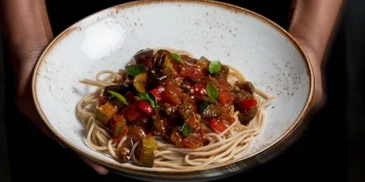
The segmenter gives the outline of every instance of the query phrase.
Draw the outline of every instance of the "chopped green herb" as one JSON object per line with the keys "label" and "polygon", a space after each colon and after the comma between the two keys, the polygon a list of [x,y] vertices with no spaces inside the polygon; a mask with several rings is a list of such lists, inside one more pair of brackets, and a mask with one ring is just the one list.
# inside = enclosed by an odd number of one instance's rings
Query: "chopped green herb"
{"label": "chopped green herb", "polygon": [[155,108],[157,104],[156,105],[156,100],[154,96],[152,94],[146,93],[139,93],[141,94],[137,94],[143,99],[148,100],[153,108]]}
{"label": "chopped green herb", "polygon": [[173,53],[171,53],[170,56],[171,58],[181,63],[184,63],[184,61],[181,57],[180,55]]}
{"label": "chopped green herb", "polygon": [[141,73],[146,72],[146,67],[142,65],[136,64],[138,65],[132,65],[126,66],[126,69],[129,75],[134,76],[136,76]]}
{"label": "chopped green herb", "polygon": [[189,124],[185,123],[185,125],[184,123],[181,129],[182,132],[184,136],[189,136],[191,132],[191,126]]}
{"label": "chopped green herb", "polygon": [[215,74],[216,73],[221,69],[222,65],[220,62],[221,61],[212,61],[209,65],[209,71],[211,74]]}
{"label": "chopped green herb", "polygon": [[210,98],[216,101],[218,101],[218,98],[219,92],[217,88],[213,83],[209,82],[206,87],[207,93]]}
{"label": "chopped green herb", "polygon": [[115,97],[123,103],[127,105],[128,105],[128,103],[125,98],[125,97],[118,93],[114,91],[108,91],[108,93],[109,93],[113,96]]}

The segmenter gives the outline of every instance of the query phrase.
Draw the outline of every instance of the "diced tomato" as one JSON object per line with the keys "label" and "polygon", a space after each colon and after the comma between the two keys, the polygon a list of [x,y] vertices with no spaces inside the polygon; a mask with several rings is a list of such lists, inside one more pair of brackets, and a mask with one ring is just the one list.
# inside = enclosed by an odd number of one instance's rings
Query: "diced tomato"
{"label": "diced tomato", "polygon": [[220,92],[219,95],[219,101],[222,105],[226,105],[231,103],[232,99],[231,101],[231,97],[230,92],[224,90]]}
{"label": "diced tomato", "polygon": [[113,138],[112,143],[116,143],[120,141],[128,132],[128,127],[124,126],[118,126],[114,129],[116,129],[114,135],[113,133]]}
{"label": "diced tomato", "polygon": [[153,94],[158,102],[159,101],[160,101],[162,97],[162,93],[166,90],[165,89],[163,86],[159,86],[155,88],[150,91],[152,95]]}
{"label": "diced tomato", "polygon": [[149,115],[152,113],[153,109],[154,108],[150,105],[149,101],[144,100],[140,102],[139,102],[138,106],[141,110]]}
{"label": "diced tomato", "polygon": [[182,103],[181,98],[182,94],[182,90],[174,83],[170,81],[168,81],[166,86],[165,90],[162,95],[162,100],[165,102],[167,102],[174,105],[178,105]]}
{"label": "diced tomato", "polygon": [[144,117],[144,112],[138,108],[138,103],[136,102],[128,106],[124,109],[122,110],[122,114],[126,120],[130,122],[134,122],[138,119]]}
{"label": "diced tomato", "polygon": [[207,94],[207,92],[205,88],[206,86],[203,84],[197,83],[199,84],[195,84],[192,88],[194,92],[195,95],[199,96],[203,96]]}
{"label": "diced tomato", "polygon": [[194,116],[189,117],[186,121],[186,123],[190,125],[192,129],[193,128],[196,128],[197,126],[198,121],[197,120]]}
{"label": "diced tomato", "polygon": [[209,120],[209,124],[210,126],[215,132],[220,133],[221,133],[227,129],[227,127],[224,122],[224,120],[212,118],[212,119]]}
{"label": "diced tomato", "polygon": [[240,109],[246,110],[250,110],[254,109],[257,105],[257,103],[256,99],[252,98],[248,98],[250,99],[245,99],[239,102],[238,105]]}
{"label": "diced tomato", "polygon": [[188,135],[190,136],[184,138],[183,142],[184,146],[189,147],[187,148],[191,148],[193,149],[198,148],[203,146],[205,140],[199,137],[196,137],[193,133],[192,135]]}
{"label": "diced tomato", "polygon": [[181,69],[180,74],[181,76],[186,78],[187,77],[191,77],[197,79],[201,77],[202,75],[202,70],[195,66],[190,65],[186,64],[184,64],[184,65]]}
{"label": "diced tomato", "polygon": [[125,97],[128,103],[131,103],[133,101],[134,97],[134,96],[133,92],[129,91],[125,94]]}

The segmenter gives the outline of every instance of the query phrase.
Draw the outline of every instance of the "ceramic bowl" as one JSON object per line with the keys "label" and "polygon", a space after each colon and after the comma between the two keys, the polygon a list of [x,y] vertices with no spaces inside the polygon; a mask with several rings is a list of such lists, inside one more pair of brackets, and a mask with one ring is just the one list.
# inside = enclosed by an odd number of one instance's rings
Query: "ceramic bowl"
{"label": "ceramic bowl", "polygon": [[[268,151],[275,152],[274,147],[286,139],[299,124],[307,112],[312,99],[314,83],[312,68],[306,55],[298,43],[283,29],[268,19],[254,12],[228,4],[212,1],[153,0],[128,3],[109,8],[94,14],[72,25],[58,36],[46,49],[40,58],[34,72],[33,85],[33,94],[36,106],[41,116],[46,124],[62,143],[84,156],[110,169],[135,178],[154,180],[169,179],[182,180],[191,179],[200,180],[217,178],[244,170],[264,160],[264,154]],[[142,49],[156,47],[172,48],[189,52],[196,57],[205,56],[210,59],[218,59],[223,63],[234,67],[242,72],[244,76],[258,87],[277,98],[266,109],[266,116],[264,129],[254,140],[247,151],[243,151],[240,158],[220,165],[210,166],[201,171],[173,171],[162,168],[145,168],[132,165],[119,163],[112,159],[87,147],[85,143],[85,130],[76,116],[75,109],[78,102],[84,95],[93,92],[95,88],[81,84],[78,80],[86,78],[94,80],[96,73],[102,70],[117,70],[124,67],[134,53]]]}

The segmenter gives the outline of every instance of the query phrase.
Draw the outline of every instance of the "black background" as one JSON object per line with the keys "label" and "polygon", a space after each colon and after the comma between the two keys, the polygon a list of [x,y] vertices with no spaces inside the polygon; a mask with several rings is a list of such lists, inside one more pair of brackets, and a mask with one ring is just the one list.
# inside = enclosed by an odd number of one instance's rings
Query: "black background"
{"label": "black background", "polygon": [[[328,63],[325,67],[326,88],[328,95],[328,102],[309,122],[305,131],[297,142],[279,156],[244,173],[233,176],[223,180],[275,181],[347,181],[347,170],[358,170],[354,168],[348,168],[347,163],[348,142],[347,137],[347,116],[346,107],[348,99],[348,80],[346,70],[346,61],[347,55],[346,50],[346,29],[344,25],[345,16],[341,21],[328,57]],[[9,62],[5,60],[5,75],[7,75],[5,85],[5,117],[10,168],[12,181],[35,181],[74,180],[79,177],[84,181],[135,181],[132,179],[120,176],[112,173],[106,176],[101,176],[97,174],[86,165],[72,152],[61,147],[55,142],[45,137],[21,114],[17,110],[13,102],[13,84]],[[92,13],[126,1],[109,1],[103,0],[76,4],[76,1],[47,1],[50,19],[55,36],[72,24]],[[246,1],[242,3],[229,2],[236,4],[259,13],[273,20],[285,28],[287,28],[288,1]],[[363,175],[359,171],[358,181],[365,178],[359,178]],[[362,163],[362,158],[357,162]]]}

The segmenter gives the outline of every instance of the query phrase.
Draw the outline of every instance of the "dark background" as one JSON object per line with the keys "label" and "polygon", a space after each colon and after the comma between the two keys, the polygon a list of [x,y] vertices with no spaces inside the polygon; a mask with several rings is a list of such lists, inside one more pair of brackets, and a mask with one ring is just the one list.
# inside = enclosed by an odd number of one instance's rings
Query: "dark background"
{"label": "dark background", "polygon": [[[330,47],[325,66],[325,80],[328,99],[326,104],[308,123],[304,132],[297,142],[277,157],[244,173],[233,176],[223,180],[273,181],[365,181],[364,165],[364,121],[364,97],[360,94],[364,93],[364,85],[362,79],[362,71],[365,71],[363,50],[365,17],[363,10],[364,1],[349,0],[340,21],[339,28],[334,36],[333,43]],[[0,111],[1,115],[5,108],[5,124],[0,121],[0,182],[10,180],[15,181],[52,181],[56,179],[68,180],[80,177],[84,181],[135,181],[115,174],[110,174],[106,176],[100,176],[83,163],[74,153],[61,147],[55,142],[43,136],[23,115],[19,113],[14,105],[13,73],[6,55],[2,61],[0,48],[0,58],[1,62],[0,69],[1,96],[5,90],[5,97],[1,97]],[[126,1],[89,1],[85,4],[78,4],[74,1],[69,3],[65,1],[47,1],[50,19],[55,36],[72,24],[92,13],[111,6],[125,2]],[[233,3],[257,12],[273,20],[285,28],[287,28],[288,1],[246,1],[239,3]],[[7,47],[2,47],[5,54]]]}

